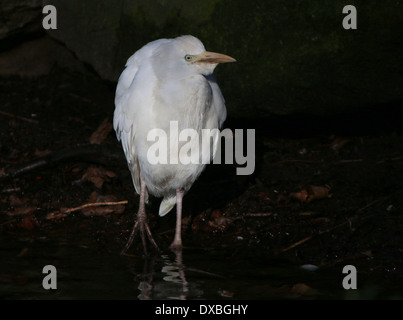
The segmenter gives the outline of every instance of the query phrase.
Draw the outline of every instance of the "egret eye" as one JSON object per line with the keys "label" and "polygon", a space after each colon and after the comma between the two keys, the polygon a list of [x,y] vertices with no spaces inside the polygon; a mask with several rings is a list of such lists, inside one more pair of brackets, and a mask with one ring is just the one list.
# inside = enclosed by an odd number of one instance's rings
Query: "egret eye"
{"label": "egret eye", "polygon": [[195,58],[191,55],[185,55],[185,57],[184,57],[186,61],[190,62],[191,61]]}

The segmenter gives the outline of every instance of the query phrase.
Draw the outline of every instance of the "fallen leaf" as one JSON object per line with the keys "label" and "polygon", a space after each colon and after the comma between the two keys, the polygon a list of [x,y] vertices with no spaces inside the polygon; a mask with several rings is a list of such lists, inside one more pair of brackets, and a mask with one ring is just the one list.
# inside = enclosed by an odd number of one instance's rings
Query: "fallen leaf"
{"label": "fallen leaf", "polygon": [[330,192],[330,187],[326,185],[327,186],[317,186],[311,185],[309,186],[308,187],[309,196],[308,200],[309,202],[318,199],[331,198],[332,196]]}
{"label": "fallen leaf", "polygon": [[259,192],[257,195],[259,198],[265,201],[270,201],[270,199],[267,193],[265,192]]}
{"label": "fallen leaf", "polygon": [[291,197],[302,202],[307,202],[309,195],[307,190],[306,189],[302,189],[301,191],[293,193],[290,193],[290,197]]}
{"label": "fallen leaf", "polygon": [[298,295],[315,295],[319,292],[318,291],[303,283],[297,283],[291,288],[290,292],[291,292]]}
{"label": "fallen leaf", "polygon": [[114,171],[106,170],[105,173],[106,176],[110,178],[115,178],[117,176],[116,173],[112,172]]}
{"label": "fallen leaf", "polygon": [[222,231],[226,229],[233,221],[233,219],[229,218],[223,216],[220,210],[214,210],[211,214],[209,219],[206,218],[206,214],[204,213],[199,214],[194,220],[192,227],[193,230],[199,230],[207,232],[213,232]]}
{"label": "fallen leaf", "polygon": [[309,185],[306,187],[302,188],[299,192],[291,193],[290,192],[290,197],[300,201],[303,202],[308,203],[314,200],[322,199],[327,198],[331,198],[332,196],[330,192],[330,187],[326,185],[327,186],[321,186]]}
{"label": "fallen leaf", "polygon": [[[22,286],[26,284],[28,280],[28,277],[22,275],[18,275],[12,274],[3,273],[1,274],[0,275],[0,282],[3,283],[11,284],[15,285]],[[17,270],[16,272],[18,272]]]}
{"label": "fallen leaf", "polygon": [[214,210],[211,215],[211,218],[209,222],[210,226],[214,227],[216,230],[214,231],[222,231],[226,229],[233,221],[233,219],[223,216],[220,210]]}
{"label": "fallen leaf", "polygon": [[116,174],[113,172],[105,169],[101,167],[92,166],[91,165],[83,175],[81,179],[83,181],[87,180],[88,181],[92,182],[98,189],[102,188],[104,181],[109,181],[111,177],[112,178],[116,177]]}
{"label": "fallen leaf", "polygon": [[47,149],[45,150],[41,150],[43,151],[36,149],[34,154],[36,155],[34,156],[41,157],[42,157],[51,153],[52,151]]}
{"label": "fallen leaf", "polygon": [[37,227],[39,224],[33,212],[27,213],[19,225],[20,227],[30,231]]}
{"label": "fallen leaf", "polygon": [[319,294],[318,290],[314,289],[307,285],[303,283],[298,283],[292,286],[290,285],[284,285],[280,287],[276,290],[278,294],[280,294],[286,297],[293,298],[297,298],[303,296],[311,296]]}

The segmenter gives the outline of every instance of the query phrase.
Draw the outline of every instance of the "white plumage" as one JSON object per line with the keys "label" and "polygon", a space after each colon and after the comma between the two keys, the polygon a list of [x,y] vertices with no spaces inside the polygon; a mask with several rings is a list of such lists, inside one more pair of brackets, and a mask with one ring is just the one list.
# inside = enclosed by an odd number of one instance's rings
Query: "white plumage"
{"label": "white plumage", "polygon": [[[147,224],[144,203],[148,198],[148,193],[158,197],[163,197],[158,214],[164,215],[170,211],[177,202],[177,219],[181,219],[182,198],[206,166],[202,163],[194,164],[151,164],[147,157],[147,151],[154,142],[146,140],[150,130],[157,128],[162,129],[170,138],[170,121],[177,121],[179,132],[184,129],[193,129],[201,136],[202,129],[220,129],[226,117],[226,111],[224,99],[213,74],[214,69],[218,63],[236,61],[228,56],[206,51],[201,41],[192,36],[183,36],[173,39],[161,39],[148,43],[128,59],[126,66],[119,79],[116,91],[114,119],[114,128],[121,143],[130,169],[135,190],[140,194],[140,206],[135,226],[124,251],[128,249],[138,228],[145,246],[144,232],[146,232],[151,242],[155,245]],[[180,228],[180,221],[177,220],[177,227],[173,247],[181,247]],[[200,156],[212,158],[215,147],[202,149],[200,144]],[[178,153],[184,142],[179,142],[177,148],[168,146],[168,160],[171,153]],[[142,201],[142,188],[144,189]]]}

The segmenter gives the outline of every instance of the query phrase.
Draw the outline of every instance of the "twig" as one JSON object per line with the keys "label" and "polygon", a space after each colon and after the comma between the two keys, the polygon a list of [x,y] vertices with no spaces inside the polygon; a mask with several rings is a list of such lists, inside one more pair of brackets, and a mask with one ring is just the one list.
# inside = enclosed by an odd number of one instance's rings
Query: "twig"
{"label": "twig", "polygon": [[380,160],[375,163],[377,164],[382,164],[386,162],[387,161],[398,161],[403,159],[403,156],[398,156],[394,157],[387,159],[388,158]]}
{"label": "twig", "polygon": [[61,210],[62,213],[68,213],[81,210],[82,209],[87,207],[100,206],[106,206],[117,205],[126,204],[129,202],[126,200],[122,200],[124,201],[112,202],[103,202],[89,203],[73,208],[69,208]]}
{"label": "twig", "polygon": [[388,195],[374,200],[368,204],[361,208],[356,211],[359,213],[368,208],[379,202],[384,201],[390,198],[399,194],[403,193],[403,190],[399,190],[396,192],[392,193]]}
{"label": "twig", "polygon": [[383,198],[376,199],[372,201],[363,207],[358,209],[357,211],[358,213],[361,212],[366,209],[381,201],[385,200],[389,198],[389,196],[385,196],[387,197],[381,197]]}
{"label": "twig", "polygon": [[351,224],[351,219],[348,219],[348,221],[343,222],[331,228],[324,230],[320,231],[316,234],[309,236],[298,241],[287,247],[280,250],[280,253],[282,253],[294,248],[312,239],[316,236],[319,236],[323,234],[328,233],[340,227],[344,226],[348,224]]}
{"label": "twig", "polygon": [[122,201],[112,202],[102,202],[88,203],[77,207],[71,208],[63,208],[59,211],[53,212],[49,214],[46,218],[47,219],[53,219],[57,217],[63,217],[72,212],[78,211],[84,208],[98,206],[109,206],[126,204],[128,203],[127,199]]}
{"label": "twig", "polygon": [[265,213],[248,213],[244,216],[247,217],[264,217],[273,215],[273,213],[272,212],[269,212]]}
{"label": "twig", "polygon": [[0,111],[0,114],[11,117],[15,118],[28,122],[36,124],[40,123],[39,122],[38,120],[31,119],[21,116],[14,115],[14,114],[3,111]]}
{"label": "twig", "polygon": [[310,160],[294,159],[284,159],[279,161],[278,161],[274,163],[275,165],[285,163],[307,163],[307,164],[311,163],[315,163],[322,162],[322,160]]}
{"label": "twig", "polygon": [[300,240],[289,246],[280,250],[280,253],[282,253],[290,250],[310,240],[314,237],[312,236],[313,235],[309,236]]}
{"label": "twig", "polygon": [[[399,191],[384,197],[376,199],[372,201],[363,207],[360,208],[356,210],[356,215],[350,218],[346,221],[339,224],[329,229],[324,230],[319,232],[316,234],[307,237],[302,239],[287,247],[280,250],[279,252],[282,253],[294,248],[312,239],[316,236],[322,235],[323,234],[328,233],[340,227],[347,225],[347,224],[351,226],[352,221],[354,221],[359,218],[363,211],[372,206],[378,203],[398,194],[403,193],[403,191],[399,189]],[[366,218],[370,218],[375,214],[371,214],[366,216]]]}
{"label": "twig", "polygon": [[11,188],[5,188],[1,190],[1,193],[9,193],[16,192],[20,191],[20,187],[15,187]]}
{"label": "twig", "polygon": [[361,162],[364,160],[362,159],[344,159],[346,160],[341,160],[338,162],[343,163],[354,163]]}

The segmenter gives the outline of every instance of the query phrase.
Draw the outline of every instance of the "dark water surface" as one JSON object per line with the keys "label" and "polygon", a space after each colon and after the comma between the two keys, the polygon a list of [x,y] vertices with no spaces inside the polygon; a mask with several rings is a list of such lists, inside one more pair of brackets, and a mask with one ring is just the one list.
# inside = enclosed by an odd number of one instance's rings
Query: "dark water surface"
{"label": "dark water surface", "polygon": [[[97,77],[66,72],[63,68],[39,79],[0,78],[0,101],[7,101],[1,106],[0,151],[0,298],[7,299],[341,299],[390,299],[403,297],[403,179],[403,142],[401,102],[391,105],[381,105],[331,116],[274,116],[258,119],[228,119],[225,125],[231,129],[256,129],[256,170],[252,176],[237,176],[235,165],[210,165],[185,197],[184,205],[183,234],[185,247],[180,258],[167,248],[173,237],[175,221],[174,213],[161,220],[157,215],[160,200],[152,201],[147,211],[152,232],[163,253],[144,258],[139,242],[127,257],[119,254],[132,228],[138,202],[120,144],[116,139],[111,126],[115,85],[102,82]],[[115,206],[107,211],[75,211],[65,217],[48,217],[64,208],[75,208],[88,203],[127,200],[127,206]],[[354,265],[357,270],[357,290],[345,290],[342,285],[344,265]],[[42,268],[51,264],[57,268],[57,290],[44,290]],[[99,148],[90,147],[90,137],[109,122],[111,131]],[[313,271],[302,269],[305,264],[312,264],[319,269]]]}
{"label": "dark water surface", "polygon": [[[16,240],[3,235],[0,244],[2,255],[0,296],[4,299],[173,299],[222,299],[226,300],[237,299],[352,299],[361,298],[368,299],[382,297],[379,285],[383,279],[368,279],[363,276],[358,278],[359,290],[344,290],[341,283],[344,276],[339,268],[320,268],[315,271],[305,270],[285,260],[267,259],[256,257],[247,252],[234,254],[229,248],[209,248],[185,247],[182,253],[165,252],[147,257],[131,255],[121,256],[115,247],[109,250],[92,248],[84,245],[86,239],[81,235],[70,235],[63,239],[59,238],[39,237],[34,240],[20,238]],[[41,271],[45,265],[54,265],[57,270],[57,290],[45,290],[42,285],[42,281],[45,276]],[[398,298],[397,292],[394,297],[389,291],[387,298]]]}

